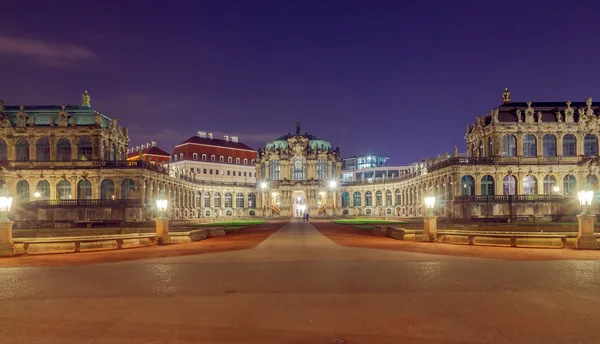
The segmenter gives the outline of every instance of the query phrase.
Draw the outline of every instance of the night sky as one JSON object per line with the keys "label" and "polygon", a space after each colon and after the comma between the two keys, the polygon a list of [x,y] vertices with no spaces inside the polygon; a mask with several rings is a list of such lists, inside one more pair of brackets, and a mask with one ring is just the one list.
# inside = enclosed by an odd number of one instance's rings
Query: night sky
{"label": "night sky", "polygon": [[295,130],[295,122],[301,121],[303,130],[341,147],[343,156],[374,152],[388,156],[392,164],[408,163],[450,151],[456,145],[463,151],[466,125],[500,104],[503,87],[509,87],[513,101],[583,101],[587,96],[600,101],[597,90],[600,84],[600,3],[577,1],[459,1],[221,1],[165,2],[94,1],[15,1],[2,1],[0,28],[0,97],[8,105],[78,104],[83,90],[90,91],[92,107],[130,128],[131,146],[154,140],[167,151],[200,130],[240,136],[240,140],[256,148],[281,135]]}

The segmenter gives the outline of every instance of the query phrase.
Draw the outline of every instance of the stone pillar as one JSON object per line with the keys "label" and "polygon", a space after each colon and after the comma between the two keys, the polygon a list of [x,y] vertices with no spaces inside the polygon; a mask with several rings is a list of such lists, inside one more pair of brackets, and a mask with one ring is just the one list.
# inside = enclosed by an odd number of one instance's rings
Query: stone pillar
{"label": "stone pillar", "polygon": [[0,257],[13,256],[15,253],[14,247],[12,239],[12,226],[14,222],[10,221],[0,222]]}
{"label": "stone pillar", "polygon": [[171,244],[171,240],[169,232],[169,219],[167,218],[164,219],[158,218],[156,220],[155,218],[156,226],[156,234],[159,246],[160,245],[166,245]]}
{"label": "stone pillar", "polygon": [[71,149],[71,160],[75,161],[80,160],[80,156],[79,158],[78,153],[77,139],[76,137],[72,137],[71,139],[70,137]]}
{"label": "stone pillar", "polygon": [[598,249],[598,246],[596,238],[594,234],[595,215],[577,215],[578,221],[577,249]]}
{"label": "stone pillar", "polygon": [[421,241],[426,241],[428,242],[435,241],[435,238],[437,230],[437,216],[425,216],[424,219],[424,230]]}

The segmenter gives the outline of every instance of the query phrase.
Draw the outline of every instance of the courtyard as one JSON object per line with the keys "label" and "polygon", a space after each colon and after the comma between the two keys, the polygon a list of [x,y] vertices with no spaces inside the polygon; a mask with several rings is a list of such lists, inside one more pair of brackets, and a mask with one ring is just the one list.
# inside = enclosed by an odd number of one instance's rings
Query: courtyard
{"label": "courtyard", "polygon": [[293,219],[289,222],[270,222],[223,236],[193,243],[115,251],[7,258],[0,261],[1,335],[5,342],[68,343],[234,343],[447,343],[480,342],[500,343],[597,342],[597,327],[593,319],[600,315],[599,286],[600,263],[597,251],[476,247],[399,241],[367,235],[359,229],[324,221],[306,223]]}

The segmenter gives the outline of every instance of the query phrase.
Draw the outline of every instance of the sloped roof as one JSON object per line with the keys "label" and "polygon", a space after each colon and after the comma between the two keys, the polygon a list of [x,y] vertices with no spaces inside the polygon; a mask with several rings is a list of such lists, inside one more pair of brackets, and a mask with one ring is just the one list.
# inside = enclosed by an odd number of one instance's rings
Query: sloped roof
{"label": "sloped roof", "polygon": [[250,150],[254,151],[256,150],[241,142],[237,142],[227,141],[223,139],[211,138],[213,139],[196,136],[193,136],[178,145],[183,145],[188,143],[197,144],[229,148],[233,149],[237,149]]}

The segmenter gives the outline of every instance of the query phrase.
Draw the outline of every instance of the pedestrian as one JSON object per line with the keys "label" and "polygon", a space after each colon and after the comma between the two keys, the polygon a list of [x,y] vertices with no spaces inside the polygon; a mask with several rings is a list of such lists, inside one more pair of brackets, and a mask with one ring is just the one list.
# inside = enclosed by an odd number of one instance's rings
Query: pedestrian
{"label": "pedestrian", "polygon": [[306,216],[306,222],[309,222],[309,214],[307,211]]}
{"label": "pedestrian", "polygon": [[303,222],[306,222],[307,220],[307,214],[305,213],[303,213]]}

